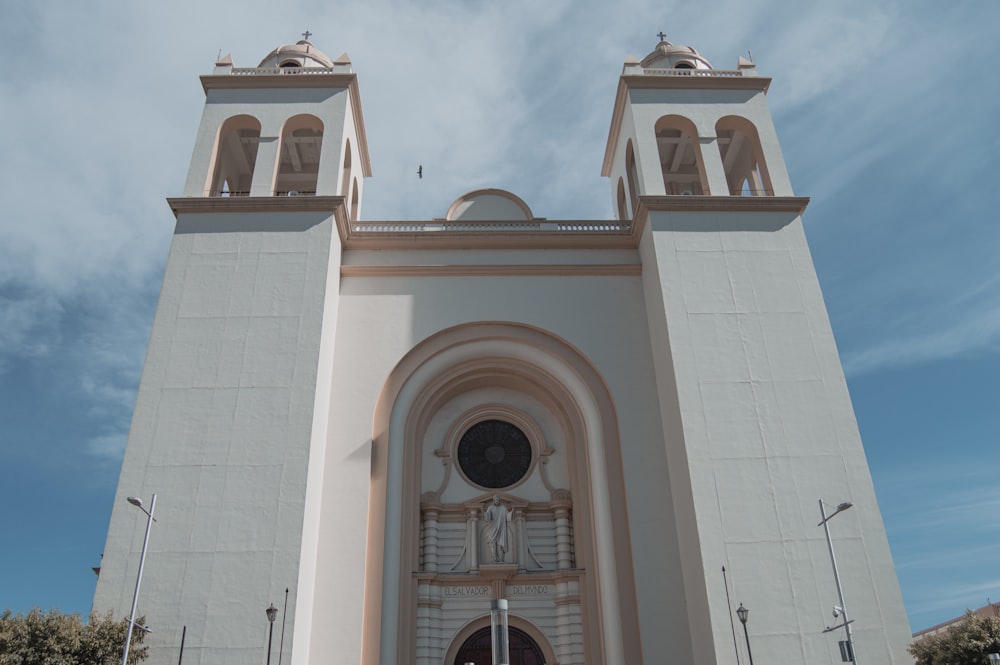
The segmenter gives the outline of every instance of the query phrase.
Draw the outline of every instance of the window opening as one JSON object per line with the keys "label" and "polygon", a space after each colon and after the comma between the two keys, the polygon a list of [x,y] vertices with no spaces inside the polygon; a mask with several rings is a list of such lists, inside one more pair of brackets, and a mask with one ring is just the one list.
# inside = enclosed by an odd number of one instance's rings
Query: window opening
{"label": "window opening", "polygon": [[706,193],[705,181],[697,135],[692,122],[679,116],[667,116],[658,121],[656,127],[656,137],[666,195],[701,195]]}
{"label": "window opening", "polygon": [[522,479],[529,470],[532,460],[532,447],[525,434],[517,427],[509,422],[498,420],[485,420],[470,427],[463,435],[457,447],[457,458],[462,471],[468,479],[484,488],[497,489],[509,487]]}
{"label": "window opening", "polygon": [[720,120],[716,127],[720,155],[730,195],[737,196],[765,196],[774,195],[763,156],[758,135],[752,124],[743,117],[730,116]]}
{"label": "window opening", "polygon": [[214,166],[208,196],[226,197],[249,196],[260,139],[260,123],[250,116],[236,116],[225,121],[220,129],[214,162]]}
{"label": "window opening", "polygon": [[631,210],[635,211],[637,207],[638,190],[637,185],[638,180],[634,149],[630,139],[626,147],[626,171],[629,199],[631,206]]}
{"label": "window opening", "polygon": [[[513,626],[509,626],[508,631],[509,653],[509,665],[545,665],[545,660],[543,652],[536,642],[525,632]],[[487,626],[474,633],[463,643],[456,656],[454,665],[464,665],[469,662],[478,665],[492,665],[491,636],[491,627]]]}
{"label": "window opening", "polygon": [[323,132],[322,123],[314,116],[297,116],[286,122],[281,138],[281,147],[277,177],[274,189],[275,196],[306,196],[315,195],[317,191],[319,166],[322,144]]}

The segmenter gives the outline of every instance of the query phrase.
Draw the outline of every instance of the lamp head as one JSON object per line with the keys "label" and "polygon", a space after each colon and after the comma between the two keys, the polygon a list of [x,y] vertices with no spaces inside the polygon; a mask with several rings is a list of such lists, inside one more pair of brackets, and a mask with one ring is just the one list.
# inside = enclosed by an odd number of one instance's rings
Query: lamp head
{"label": "lamp head", "polygon": [[127,501],[131,504],[140,508],[144,507],[143,506],[142,501],[139,497],[133,497],[129,496],[131,497],[127,497]]}
{"label": "lamp head", "polygon": [[746,625],[748,619],[749,609],[743,606],[741,602],[736,611],[740,620],[742,624]]}
{"label": "lamp head", "polygon": [[265,610],[268,622],[272,624],[275,620],[278,612],[278,608],[271,603],[269,607]]}
{"label": "lamp head", "polygon": [[840,512],[848,509],[852,507],[854,505],[850,502],[842,502],[844,503],[840,503],[837,507],[837,512]]}

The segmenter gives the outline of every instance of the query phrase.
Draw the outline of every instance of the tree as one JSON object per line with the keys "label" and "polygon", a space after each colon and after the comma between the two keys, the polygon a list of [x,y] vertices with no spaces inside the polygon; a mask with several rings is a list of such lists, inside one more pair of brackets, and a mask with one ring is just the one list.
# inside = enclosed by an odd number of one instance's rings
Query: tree
{"label": "tree", "polygon": [[[9,609],[0,614],[0,665],[115,665],[120,662],[129,620],[115,621],[110,612],[104,615],[93,614],[85,624],[79,614],[66,615],[56,610],[45,612],[37,608],[25,614],[14,615]],[[148,647],[141,647],[145,632],[134,628],[128,660],[129,665],[137,665],[148,656]],[[137,624],[142,625],[143,620],[137,620]]]}
{"label": "tree", "polygon": [[990,664],[989,655],[1000,652],[1000,618],[980,616],[970,609],[960,622],[941,634],[927,637],[910,645],[909,652],[916,658],[916,665],[986,665]]}

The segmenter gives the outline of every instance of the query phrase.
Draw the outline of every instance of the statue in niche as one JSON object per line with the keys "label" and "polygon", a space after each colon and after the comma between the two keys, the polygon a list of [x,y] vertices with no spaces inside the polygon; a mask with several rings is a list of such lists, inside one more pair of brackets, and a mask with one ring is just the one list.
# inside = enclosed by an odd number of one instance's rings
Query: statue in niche
{"label": "statue in niche", "polygon": [[486,526],[488,544],[493,563],[504,563],[506,552],[509,548],[511,539],[510,530],[510,523],[513,511],[502,503],[500,495],[498,494],[493,497],[492,503],[482,511],[482,518]]}

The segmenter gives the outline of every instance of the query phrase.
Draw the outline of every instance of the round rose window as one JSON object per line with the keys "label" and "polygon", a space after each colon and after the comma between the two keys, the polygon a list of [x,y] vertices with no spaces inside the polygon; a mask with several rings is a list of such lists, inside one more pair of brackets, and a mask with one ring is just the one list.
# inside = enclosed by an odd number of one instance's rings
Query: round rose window
{"label": "round rose window", "polygon": [[532,461],[532,451],[530,442],[521,430],[508,422],[497,420],[486,420],[473,425],[462,437],[458,446],[458,462],[462,471],[469,480],[485,488],[496,489],[510,486],[522,479],[529,469]]}

